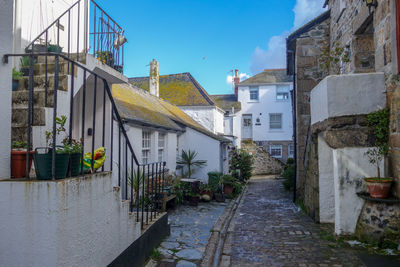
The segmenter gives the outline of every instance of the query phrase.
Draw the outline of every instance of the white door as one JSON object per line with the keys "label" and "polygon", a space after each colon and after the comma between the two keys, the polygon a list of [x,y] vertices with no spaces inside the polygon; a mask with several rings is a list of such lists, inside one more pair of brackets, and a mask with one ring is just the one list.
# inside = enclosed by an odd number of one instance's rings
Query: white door
{"label": "white door", "polygon": [[242,115],[242,139],[252,139],[252,115],[250,114],[244,114],[246,115]]}

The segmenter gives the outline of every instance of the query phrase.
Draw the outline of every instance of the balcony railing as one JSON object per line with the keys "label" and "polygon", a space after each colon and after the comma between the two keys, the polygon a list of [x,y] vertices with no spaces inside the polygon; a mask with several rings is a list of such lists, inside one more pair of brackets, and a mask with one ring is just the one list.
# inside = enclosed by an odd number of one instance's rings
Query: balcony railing
{"label": "balcony railing", "polygon": [[27,52],[37,52],[41,53],[50,52],[62,53],[70,59],[72,54],[75,60],[79,61],[82,53],[85,54],[90,53],[100,61],[122,73],[124,62],[124,44],[126,41],[123,28],[119,25],[94,1],[90,0],[90,8],[88,0],[78,0],[69,8],[50,24],[47,28],[28,44],[25,50]]}

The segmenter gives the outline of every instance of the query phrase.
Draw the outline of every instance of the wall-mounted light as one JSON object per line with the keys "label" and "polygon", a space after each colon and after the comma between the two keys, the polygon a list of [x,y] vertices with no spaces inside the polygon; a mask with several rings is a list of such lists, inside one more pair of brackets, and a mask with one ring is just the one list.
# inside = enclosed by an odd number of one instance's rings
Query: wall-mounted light
{"label": "wall-mounted light", "polygon": [[371,11],[371,7],[372,7],[376,8],[378,5],[378,1],[376,0],[364,0],[364,1],[366,4],[369,10],[370,13]]}

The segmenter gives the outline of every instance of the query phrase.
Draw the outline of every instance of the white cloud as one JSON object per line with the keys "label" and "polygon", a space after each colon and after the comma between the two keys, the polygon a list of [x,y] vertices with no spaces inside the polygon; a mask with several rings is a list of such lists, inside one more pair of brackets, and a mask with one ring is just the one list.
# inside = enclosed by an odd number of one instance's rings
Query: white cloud
{"label": "white cloud", "polygon": [[[251,76],[246,73],[239,73],[240,81],[247,80],[245,79],[251,78],[249,77]],[[229,85],[231,85],[233,81],[234,76],[230,75],[227,75],[226,79],[226,83]]]}
{"label": "white cloud", "polygon": [[[257,74],[265,69],[272,68],[285,68],[286,64],[286,38],[289,33],[285,32],[280,35],[271,37],[265,50],[257,46],[251,57],[250,69],[253,74]],[[321,0],[296,0],[296,3],[293,9],[294,15],[294,23],[291,32],[300,27],[309,21],[316,17],[324,11],[323,7],[322,9],[323,4]]]}

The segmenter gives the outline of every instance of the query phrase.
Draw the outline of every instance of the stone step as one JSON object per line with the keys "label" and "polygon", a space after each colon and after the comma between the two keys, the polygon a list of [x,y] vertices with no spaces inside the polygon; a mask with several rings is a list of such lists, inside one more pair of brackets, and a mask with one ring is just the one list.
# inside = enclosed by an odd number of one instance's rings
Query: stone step
{"label": "stone step", "polygon": [[[26,107],[13,107],[12,110],[12,127],[18,127],[27,126],[28,118],[28,108]],[[43,107],[35,107],[33,111],[33,115],[32,120],[33,118],[32,125],[35,126],[45,126],[45,108]]]}
{"label": "stone step", "polygon": [[[61,74],[57,77],[59,77],[58,88],[58,90],[67,91],[68,91],[68,75],[64,74]],[[35,75],[33,78],[34,83],[33,83],[35,88],[37,87],[41,87],[41,88],[45,87],[46,76],[44,74],[42,75]],[[24,90],[28,91],[29,85],[29,77],[27,76],[23,76],[19,81],[19,85],[17,91]],[[48,88],[54,88],[54,74],[48,74],[47,76]]]}
{"label": "stone step", "polygon": [[[44,63],[36,63],[34,66],[34,75],[44,75],[46,70],[46,64]],[[60,62],[59,65],[59,74],[69,74],[69,70],[71,67],[68,68],[68,62]],[[54,74],[55,72],[55,63],[48,63],[47,66],[47,73],[50,74]]]}
{"label": "stone step", "polygon": [[[14,141],[21,142],[26,142],[27,140],[27,126],[18,126],[16,125],[11,127],[11,141],[14,142]],[[32,142],[32,132],[30,138]]]}
{"label": "stone step", "polygon": [[[81,64],[86,64],[86,54],[84,53],[79,53],[79,58],[78,62],[83,63]],[[40,63],[45,63],[46,57],[46,56],[38,56],[37,58],[37,62]],[[47,61],[49,63],[54,63],[55,61],[55,56],[47,56]],[[74,53],[71,53],[69,57],[72,60],[76,61],[78,57],[78,54]],[[68,62],[68,61],[60,57],[59,60],[59,62]],[[67,53],[63,53],[64,56],[68,56]]]}
{"label": "stone step", "polygon": [[[53,107],[54,105],[54,90],[53,90],[49,88],[47,92],[47,105],[45,105],[45,90],[46,89],[42,88],[37,89],[35,88],[33,95],[33,102],[34,108],[39,107]],[[15,108],[24,108],[28,107],[28,103],[29,93],[27,90],[23,90],[19,91],[16,91],[12,92],[12,107]]]}

